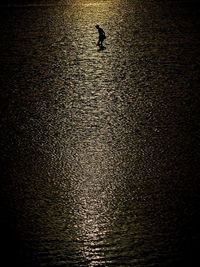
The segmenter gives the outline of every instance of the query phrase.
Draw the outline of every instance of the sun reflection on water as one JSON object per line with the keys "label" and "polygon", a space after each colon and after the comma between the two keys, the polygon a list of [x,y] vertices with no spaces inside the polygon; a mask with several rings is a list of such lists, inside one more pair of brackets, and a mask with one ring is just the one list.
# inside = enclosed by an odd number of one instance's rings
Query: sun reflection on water
{"label": "sun reflection on water", "polygon": [[[123,106],[118,104],[120,97],[120,89],[116,88],[114,81],[114,76],[118,75],[113,62],[107,54],[106,50],[101,55],[97,52],[96,41],[98,37],[95,26],[97,23],[102,25],[107,31],[113,15],[111,11],[113,7],[113,1],[76,1],[78,11],[72,19],[77,31],[73,41],[79,48],[78,57],[76,54],[73,60],[73,73],[69,73],[75,80],[70,79],[75,92],[78,96],[71,105],[72,126],[75,139],[73,145],[70,149],[73,156],[72,164],[76,170],[70,178],[70,198],[74,200],[71,207],[72,221],[73,226],[76,230],[75,237],[80,246],[79,249],[88,266],[97,266],[99,263],[104,264],[109,261],[105,240],[109,234],[112,224],[115,219],[115,203],[116,183],[119,186],[120,167],[116,163],[119,157],[115,141],[119,139],[123,130],[123,122],[119,120],[119,112],[123,113]],[[120,0],[115,1],[115,8],[120,4]],[[113,101],[113,97],[117,94],[117,101]],[[75,71],[79,79],[73,75]],[[118,121],[117,126],[114,120]]]}
{"label": "sun reflection on water", "polygon": [[103,245],[105,236],[111,223],[110,211],[112,200],[114,193],[114,181],[111,182],[109,175],[111,176],[110,170],[113,168],[112,164],[112,154],[108,147],[100,143],[89,140],[89,143],[87,140],[87,147],[79,147],[79,151],[77,156],[80,166],[80,173],[72,183],[73,191],[72,196],[75,200],[76,204],[73,213],[74,223],[77,228],[77,240],[82,241],[81,252],[86,260],[90,262],[90,266],[95,266],[95,262],[104,257],[104,252],[100,249]]}
{"label": "sun reflection on water", "polygon": [[[53,0],[41,1],[36,0],[31,4],[12,5],[2,9],[2,53],[1,62],[3,79],[2,138],[2,156],[5,163],[2,182],[3,213],[6,212],[5,223],[9,222],[8,236],[5,232],[5,242],[8,246],[9,255],[27,254],[27,266],[147,266],[152,265],[160,266],[180,259],[181,248],[187,247],[196,237],[197,192],[195,170],[196,163],[195,159],[196,153],[191,151],[191,145],[196,140],[189,114],[196,107],[197,77],[198,42],[196,42],[197,33],[194,21],[190,21],[183,34],[181,27],[185,11],[180,9],[169,11],[164,5],[155,1],[131,0],[67,0],[57,1]],[[104,29],[107,37],[104,43],[106,49],[100,50],[97,46],[98,36],[97,23]],[[189,199],[190,205],[186,207],[185,199]],[[18,240],[18,235],[22,245],[22,252]],[[31,259],[38,261],[35,265]],[[10,244],[13,249],[10,254]]]}

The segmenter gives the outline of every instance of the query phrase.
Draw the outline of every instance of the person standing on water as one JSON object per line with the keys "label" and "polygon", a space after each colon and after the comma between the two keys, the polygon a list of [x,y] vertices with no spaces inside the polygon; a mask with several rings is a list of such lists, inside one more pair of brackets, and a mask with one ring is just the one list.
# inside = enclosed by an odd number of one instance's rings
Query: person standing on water
{"label": "person standing on water", "polygon": [[105,33],[103,29],[98,26],[100,25],[96,25],[97,30],[98,28],[99,35],[99,39],[97,45],[101,47],[103,46],[103,42],[106,38]]}

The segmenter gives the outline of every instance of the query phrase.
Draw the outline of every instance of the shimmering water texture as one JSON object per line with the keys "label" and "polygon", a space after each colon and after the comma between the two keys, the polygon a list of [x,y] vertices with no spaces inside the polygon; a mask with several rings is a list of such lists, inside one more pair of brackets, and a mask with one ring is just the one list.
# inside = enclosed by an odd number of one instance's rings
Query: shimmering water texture
{"label": "shimmering water texture", "polygon": [[[197,161],[198,150],[196,123],[198,119],[197,113],[199,102],[198,82],[199,72],[199,34],[197,28],[197,10],[190,5],[186,6],[163,1],[122,0],[104,1],[91,0],[79,1],[50,1],[4,6],[1,10],[2,15],[1,74],[3,78],[3,86],[0,91],[3,98],[1,127],[2,133],[3,178],[2,217],[10,234],[4,238],[9,242],[5,250],[11,253],[6,259],[8,263],[12,257],[28,266],[174,266],[178,267],[189,266],[196,255],[199,236],[197,219],[199,211],[197,207],[199,192]],[[105,49],[101,49],[96,45],[98,40],[97,24],[103,28],[107,37],[104,43]]]}

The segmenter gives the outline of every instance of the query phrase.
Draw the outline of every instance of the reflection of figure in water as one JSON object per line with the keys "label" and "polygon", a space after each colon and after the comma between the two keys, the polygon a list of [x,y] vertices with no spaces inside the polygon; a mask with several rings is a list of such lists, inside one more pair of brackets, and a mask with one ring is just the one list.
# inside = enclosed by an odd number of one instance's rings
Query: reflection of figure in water
{"label": "reflection of figure in water", "polygon": [[97,45],[101,47],[103,47],[103,42],[106,38],[105,33],[103,29],[98,26],[100,25],[97,25],[96,28],[98,29],[99,35],[99,39]]}

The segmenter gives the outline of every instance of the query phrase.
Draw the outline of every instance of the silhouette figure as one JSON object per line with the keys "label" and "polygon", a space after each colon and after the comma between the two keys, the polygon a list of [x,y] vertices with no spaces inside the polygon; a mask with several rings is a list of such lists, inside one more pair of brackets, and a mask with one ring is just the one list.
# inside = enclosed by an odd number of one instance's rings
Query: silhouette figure
{"label": "silhouette figure", "polygon": [[98,26],[100,25],[96,25],[97,30],[98,28],[99,35],[99,39],[97,45],[100,46],[101,49],[103,46],[103,42],[106,38],[105,33],[103,29]]}

